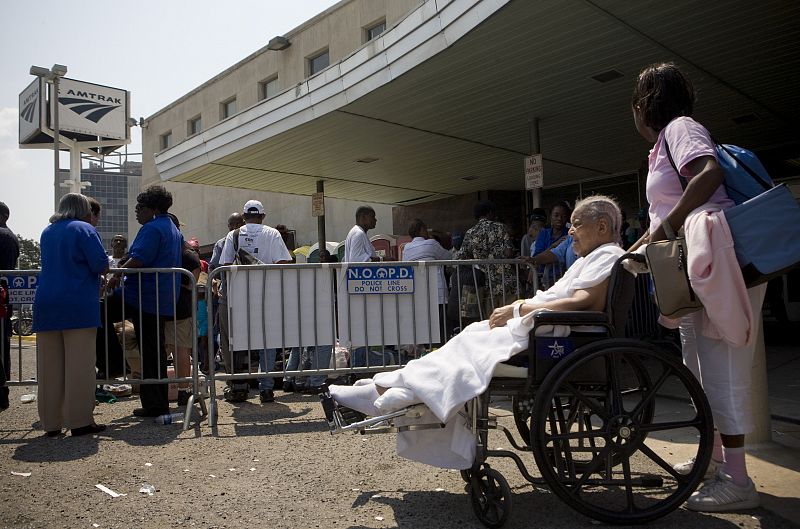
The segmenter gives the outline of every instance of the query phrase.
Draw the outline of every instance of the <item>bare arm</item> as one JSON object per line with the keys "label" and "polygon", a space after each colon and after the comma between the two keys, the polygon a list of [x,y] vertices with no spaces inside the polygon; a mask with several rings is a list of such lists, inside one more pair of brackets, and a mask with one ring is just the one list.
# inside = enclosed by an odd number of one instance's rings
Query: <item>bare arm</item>
{"label": "bare arm", "polygon": [[[521,302],[519,314],[523,316],[537,309],[547,309],[557,311],[604,311],[609,280],[608,278],[596,286],[578,290],[569,298],[534,304],[532,303]],[[490,328],[503,326],[513,317],[514,303],[494,310],[489,319]]]}

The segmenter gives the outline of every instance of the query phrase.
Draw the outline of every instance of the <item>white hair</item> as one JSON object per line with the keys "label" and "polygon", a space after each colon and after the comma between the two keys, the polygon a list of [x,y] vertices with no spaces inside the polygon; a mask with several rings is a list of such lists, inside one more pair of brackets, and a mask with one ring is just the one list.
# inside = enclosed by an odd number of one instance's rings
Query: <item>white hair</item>
{"label": "white hair", "polygon": [[592,195],[578,201],[575,205],[574,214],[580,214],[594,222],[601,218],[606,218],[609,223],[615,242],[620,243],[620,231],[622,223],[622,216],[621,211],[616,201],[610,197],[603,195]]}

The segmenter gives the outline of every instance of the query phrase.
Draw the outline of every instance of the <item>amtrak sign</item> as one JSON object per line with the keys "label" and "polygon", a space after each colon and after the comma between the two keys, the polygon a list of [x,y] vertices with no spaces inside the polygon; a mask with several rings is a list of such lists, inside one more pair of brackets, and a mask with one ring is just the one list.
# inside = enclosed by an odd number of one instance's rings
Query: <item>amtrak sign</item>
{"label": "amtrak sign", "polygon": [[42,121],[44,114],[41,110],[44,108],[45,94],[44,81],[40,78],[36,78],[19,96],[19,143],[22,144],[29,142],[39,136],[44,125]]}
{"label": "amtrak sign", "polygon": [[[130,142],[129,113],[130,97],[126,90],[61,77],[59,83],[58,110],[61,149],[76,145],[81,149],[104,154]],[[52,148],[54,134],[53,112],[54,104],[53,83],[39,76],[19,94],[19,143],[21,148]]]}
{"label": "amtrak sign", "polygon": [[129,99],[127,91],[96,84],[64,78],[60,82],[58,99],[59,109],[59,130],[66,132],[70,132],[109,139],[115,139],[126,140],[128,135],[127,119],[129,115]]}

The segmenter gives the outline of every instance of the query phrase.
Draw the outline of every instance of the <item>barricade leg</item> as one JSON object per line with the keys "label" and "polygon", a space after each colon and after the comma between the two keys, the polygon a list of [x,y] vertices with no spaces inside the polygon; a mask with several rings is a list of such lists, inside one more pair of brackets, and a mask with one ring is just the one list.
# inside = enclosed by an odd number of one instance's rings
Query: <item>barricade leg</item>
{"label": "barricade leg", "polygon": [[0,410],[9,408],[9,388],[6,383],[10,380],[10,358],[11,336],[11,324],[10,315],[0,319],[0,336],[2,336],[2,351],[0,351]]}

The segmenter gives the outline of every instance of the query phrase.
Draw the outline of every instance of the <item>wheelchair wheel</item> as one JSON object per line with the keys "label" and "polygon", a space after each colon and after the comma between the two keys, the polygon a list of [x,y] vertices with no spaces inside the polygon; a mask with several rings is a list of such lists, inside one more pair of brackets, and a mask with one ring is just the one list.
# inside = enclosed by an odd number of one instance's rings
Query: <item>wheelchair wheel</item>
{"label": "wheelchair wheel", "polygon": [[[574,432],[578,435],[577,443],[578,447],[597,446],[592,431],[597,429],[592,422],[592,410],[578,398],[573,395],[553,400],[552,407],[548,420],[552,422],[563,418],[562,430]],[[627,371],[623,386],[620,391],[623,398],[630,393],[643,391],[651,387],[651,380],[647,371],[639,359],[632,357],[621,360]],[[577,389],[582,392],[596,395],[599,403],[605,403],[605,391],[606,384],[590,383],[577,383]],[[585,470],[591,460],[573,453],[571,462],[578,472]],[[652,421],[654,410],[654,402],[648,402],[643,409],[642,421],[648,423]],[[621,461],[621,454],[616,452],[611,455],[612,467],[617,466]],[[555,448],[549,448],[547,452],[552,464],[556,464],[556,452]],[[646,436],[645,432],[634,441],[641,442]],[[527,431],[535,431],[535,426],[531,424]],[[529,411],[529,418],[532,423],[535,417]],[[528,437],[531,446],[536,443]]]}
{"label": "wheelchair wheel", "polygon": [[475,515],[484,526],[491,528],[497,528],[502,526],[507,520],[512,508],[511,490],[506,479],[497,471],[486,465],[471,476],[470,498]]}
{"label": "wheelchair wheel", "polygon": [[[665,515],[680,506],[700,483],[711,456],[713,440],[713,425],[709,406],[699,383],[681,363],[640,341],[607,339],[597,342],[575,351],[556,366],[544,380],[537,394],[532,417],[532,449],[541,474],[555,494],[577,511],[605,523],[633,525],[647,522]],[[672,465],[694,456],[697,462],[689,475],[680,475]]]}
{"label": "wheelchair wheel", "polygon": [[471,470],[467,469],[463,469],[465,470],[460,470],[460,475],[463,481],[468,484],[471,483]]}

